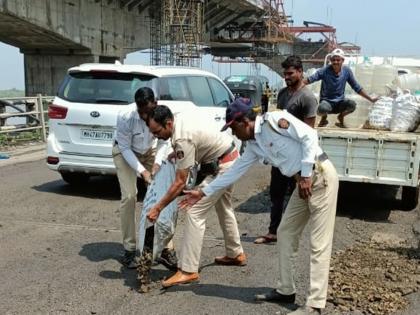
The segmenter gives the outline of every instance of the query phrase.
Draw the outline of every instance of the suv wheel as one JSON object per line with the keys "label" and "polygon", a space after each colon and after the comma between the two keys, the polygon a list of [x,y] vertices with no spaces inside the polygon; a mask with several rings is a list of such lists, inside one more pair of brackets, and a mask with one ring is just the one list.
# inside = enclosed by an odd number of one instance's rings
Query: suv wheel
{"label": "suv wheel", "polygon": [[61,173],[62,179],[66,182],[71,185],[79,185],[88,182],[90,176],[88,174],[80,173],[74,173],[64,172],[66,173]]}

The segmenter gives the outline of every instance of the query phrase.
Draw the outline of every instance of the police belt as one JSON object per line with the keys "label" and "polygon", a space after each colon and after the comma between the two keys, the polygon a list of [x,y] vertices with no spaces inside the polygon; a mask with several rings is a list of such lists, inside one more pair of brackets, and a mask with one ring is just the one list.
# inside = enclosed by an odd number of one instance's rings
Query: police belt
{"label": "police belt", "polygon": [[201,164],[200,167],[199,173],[200,176],[215,175],[218,173],[219,169],[219,164],[223,164],[234,160],[239,156],[239,154],[234,143],[232,141],[232,143],[228,150],[227,150],[218,158],[206,163]]}
{"label": "police belt", "polygon": [[327,160],[328,160],[328,156],[324,151],[322,154],[317,157],[317,161],[322,163],[323,162]]}
{"label": "police belt", "polygon": [[[328,156],[324,151],[322,154],[317,157],[315,163],[313,165],[313,170],[315,170],[316,164],[317,163],[321,163],[327,160],[328,160]],[[297,182],[301,176],[301,171],[299,171],[299,172],[292,176]]]}
{"label": "police belt", "polygon": [[228,150],[227,150],[218,158],[218,162],[221,164],[229,162],[235,160],[239,155],[239,154],[233,141],[231,144],[231,145]]}

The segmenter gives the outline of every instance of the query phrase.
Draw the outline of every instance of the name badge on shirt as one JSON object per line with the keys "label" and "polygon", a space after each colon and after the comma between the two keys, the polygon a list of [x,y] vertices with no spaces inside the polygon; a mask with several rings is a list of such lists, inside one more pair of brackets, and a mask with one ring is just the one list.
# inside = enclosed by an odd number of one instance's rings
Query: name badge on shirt
{"label": "name badge on shirt", "polygon": [[278,121],[278,126],[283,129],[288,129],[289,127],[289,123],[286,119],[282,118]]}
{"label": "name badge on shirt", "polygon": [[176,156],[178,160],[182,160],[184,157],[184,152],[182,150],[178,150],[177,152],[176,150]]}

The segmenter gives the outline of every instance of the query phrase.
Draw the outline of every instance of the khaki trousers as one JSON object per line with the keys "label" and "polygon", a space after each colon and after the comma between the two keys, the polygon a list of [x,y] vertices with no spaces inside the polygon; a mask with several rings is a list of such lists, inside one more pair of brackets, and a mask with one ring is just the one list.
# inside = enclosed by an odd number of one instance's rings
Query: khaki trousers
{"label": "khaki trousers", "polygon": [[[178,265],[178,267],[187,272],[198,272],[202,246],[206,225],[207,214],[212,207],[215,207],[219,222],[224,236],[226,255],[233,258],[243,252],[236,218],[232,207],[231,198],[233,191],[233,184],[225,189],[221,190],[210,196],[205,196],[197,203],[186,212],[186,220],[184,229],[184,233]],[[229,162],[220,165],[220,169],[219,174],[227,170],[234,162]],[[207,186],[216,176],[207,176],[199,187]]]}
{"label": "khaki trousers", "polygon": [[[123,157],[117,145],[114,145],[112,151],[113,158],[116,169],[121,191],[121,200],[119,209],[120,213],[122,237],[123,237],[123,245],[125,250],[132,251],[136,250],[136,232],[135,209],[137,198],[137,175],[135,170],[129,166]],[[136,157],[149,172],[151,172],[154,162],[157,149],[153,148],[144,154],[139,154],[135,152]]]}
{"label": "khaki trousers", "polygon": [[328,160],[321,163],[317,161],[312,177],[312,195],[308,200],[304,200],[299,197],[298,188],[294,190],[279,227],[277,235],[278,239],[279,261],[279,277],[277,291],[282,294],[289,295],[295,293],[293,260],[297,255],[300,235],[308,221],[310,225],[310,282],[309,295],[307,299],[306,305],[317,308],[324,308],[326,303],[329,270],[335,219],[338,188],[338,179],[336,171],[332,163]]}

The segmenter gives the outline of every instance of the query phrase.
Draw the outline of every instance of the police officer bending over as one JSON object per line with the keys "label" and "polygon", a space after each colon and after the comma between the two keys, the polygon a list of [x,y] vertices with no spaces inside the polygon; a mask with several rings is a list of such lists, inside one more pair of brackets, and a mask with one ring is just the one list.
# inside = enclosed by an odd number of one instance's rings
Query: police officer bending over
{"label": "police officer bending over", "polygon": [[[170,139],[176,155],[176,178],[167,192],[158,203],[149,210],[148,219],[153,222],[158,218],[160,212],[182,192],[185,188],[190,168],[197,164],[201,164],[201,171],[206,172],[201,188],[209,184],[217,174],[225,172],[239,156],[238,152],[230,136],[219,131],[216,124],[212,124],[210,120],[203,129],[202,120],[198,118],[196,113],[181,113],[174,117],[170,109],[162,105],[155,108],[149,119],[149,129],[157,138],[166,140]],[[186,219],[178,266],[178,271],[170,278],[162,282],[163,287],[194,282],[199,279],[198,270],[205,228],[207,213],[214,206],[224,235],[226,256],[216,257],[215,264],[242,266],[246,264],[246,258],[241,245],[237,222],[233,209],[231,199],[233,185],[228,184],[211,196],[204,198],[190,209],[186,214]]]}
{"label": "police officer bending over", "polygon": [[256,116],[249,104],[245,103],[241,99],[237,99],[228,106],[226,113],[226,124],[224,129],[231,128],[233,134],[243,141],[248,141],[243,155],[234,164],[231,168],[217,178],[207,186],[199,190],[186,192],[188,196],[180,203],[183,208],[191,206],[203,198],[209,198],[225,187],[229,186],[241,177],[256,162],[263,161],[277,167],[284,175],[295,178],[297,182],[297,188],[293,192],[278,230],[279,268],[277,288],[268,293],[257,295],[256,299],[261,301],[276,301],[282,303],[295,303],[295,286],[293,278],[294,274],[292,259],[297,255],[299,238],[306,224],[310,221],[310,246],[311,250],[310,269],[310,291],[305,305],[290,314],[296,315],[311,314],[319,314],[326,303],[329,269],[335,218],[338,187],[338,178],[335,168],[319,147],[316,131],[292,115],[284,111],[269,112],[262,116]]}

